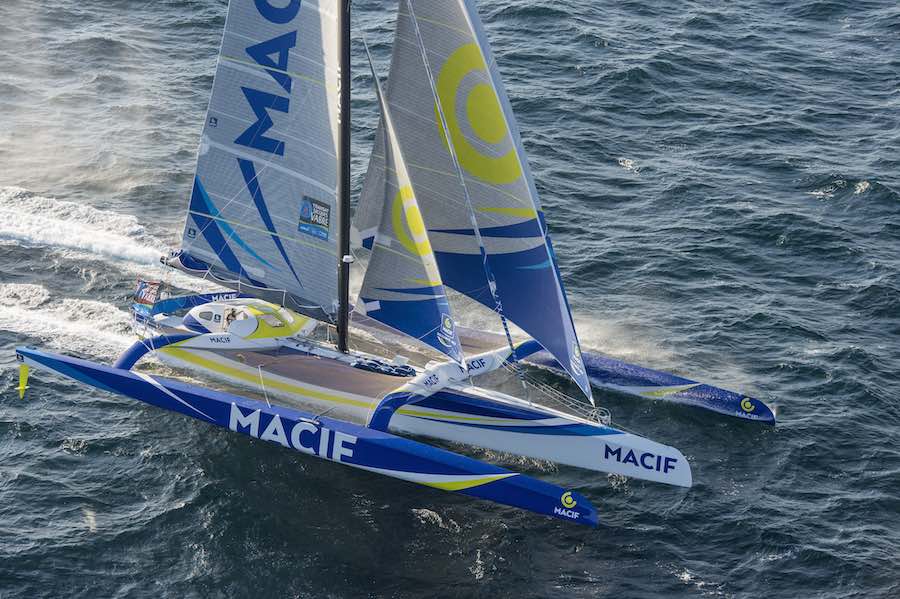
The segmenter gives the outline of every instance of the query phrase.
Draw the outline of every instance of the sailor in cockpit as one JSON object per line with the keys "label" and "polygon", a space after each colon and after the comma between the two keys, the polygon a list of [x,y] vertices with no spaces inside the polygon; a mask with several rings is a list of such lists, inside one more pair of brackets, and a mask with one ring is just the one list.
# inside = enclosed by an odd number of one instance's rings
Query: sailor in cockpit
{"label": "sailor in cockpit", "polygon": [[236,318],[236,310],[232,309],[228,309],[225,313],[224,320],[224,330],[227,332],[231,324]]}

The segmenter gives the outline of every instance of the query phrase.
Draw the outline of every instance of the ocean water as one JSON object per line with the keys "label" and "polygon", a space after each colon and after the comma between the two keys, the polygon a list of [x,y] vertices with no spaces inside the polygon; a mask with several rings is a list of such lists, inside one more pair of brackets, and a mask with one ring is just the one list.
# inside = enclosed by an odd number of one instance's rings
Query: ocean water
{"label": "ocean water", "polygon": [[[584,345],[618,357],[744,391],[778,406],[779,424],[770,429],[680,407],[597,394],[619,425],[681,449],[693,464],[695,487],[685,490],[483,453],[479,456],[585,492],[601,510],[602,526],[592,530],[339,467],[38,373],[26,402],[16,397],[14,345],[28,343],[109,361],[129,344],[127,305],[136,277],[157,272],[156,255],[177,243],[226,9],[224,0],[1,0],[0,5],[0,598],[65,597],[900,597],[900,125],[900,6],[894,1],[481,0],[480,7],[531,159]],[[395,3],[381,0],[356,0],[354,20],[354,180],[358,188],[375,127],[374,99],[358,33],[364,29],[386,74]],[[172,283],[190,289],[197,282],[172,275]]]}

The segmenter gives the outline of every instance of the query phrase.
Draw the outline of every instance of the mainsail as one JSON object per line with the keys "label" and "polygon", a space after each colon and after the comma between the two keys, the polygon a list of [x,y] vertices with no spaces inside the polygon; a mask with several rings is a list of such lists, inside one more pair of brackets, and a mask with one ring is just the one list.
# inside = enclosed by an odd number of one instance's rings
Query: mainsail
{"label": "mainsail", "polygon": [[[573,323],[534,184],[511,109],[476,10],[471,0],[416,0],[412,15],[408,0],[401,0],[386,99],[393,115],[397,137],[408,158],[407,165],[444,283],[490,308],[500,311],[548,350],[590,398],[591,393]],[[389,200],[381,182],[387,169],[381,129],[375,144],[357,221],[365,245],[372,243],[374,210],[369,205],[381,206]],[[472,207],[495,286],[493,294],[470,217]],[[463,173],[463,184],[457,176],[457,163]],[[456,165],[449,149],[454,149]]]}
{"label": "mainsail", "polygon": [[289,307],[325,320],[332,320],[336,311],[337,291],[338,238],[336,208],[338,109],[337,68],[339,35],[336,15],[329,3],[313,0],[291,0],[272,3],[265,0],[231,0],[205,125],[182,243],[181,265],[193,271],[206,270],[215,279],[267,299],[275,299]]}
{"label": "mainsail", "polygon": [[[386,168],[370,171],[365,185],[383,190],[384,198],[380,212],[369,217],[377,225],[369,236],[367,245],[372,251],[356,308],[370,317],[425,343],[462,364],[463,358],[450,307],[408,172],[402,151],[396,136],[391,113],[384,101],[380,83],[369,56],[369,61],[376,87],[376,94],[381,111],[383,128],[378,141],[382,144]],[[377,205],[369,204],[370,209],[377,209]]]}

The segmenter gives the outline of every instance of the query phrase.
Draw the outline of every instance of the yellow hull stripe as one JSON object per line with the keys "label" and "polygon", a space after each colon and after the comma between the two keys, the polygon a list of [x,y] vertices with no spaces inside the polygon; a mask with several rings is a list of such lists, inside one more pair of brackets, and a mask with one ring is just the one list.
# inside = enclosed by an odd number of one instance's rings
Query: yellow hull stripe
{"label": "yellow hull stripe", "polygon": [[427,482],[423,481],[422,484],[431,487],[441,489],[447,491],[457,491],[471,488],[479,486],[501,479],[516,475],[516,473],[503,473],[501,474],[491,475],[470,479],[453,481],[439,482]]}
{"label": "yellow hull stripe", "polygon": [[[259,376],[257,372],[250,372],[199,356],[188,350],[180,349],[174,347],[160,348],[160,351],[172,357],[193,365],[202,368],[255,385],[259,384]],[[335,403],[367,409],[371,409],[377,404],[375,400],[367,402],[363,400],[357,400],[288,383],[269,377],[264,376],[263,379],[266,389],[273,389],[292,394],[325,402]],[[501,419],[488,417],[451,415],[419,410],[412,408],[400,408],[397,413],[404,416],[427,418],[436,420],[451,421],[481,422],[499,425],[512,425],[521,424],[522,420],[514,419]]]}
{"label": "yellow hull stripe", "polygon": [[643,391],[639,393],[641,396],[651,398],[662,398],[677,393],[685,391],[700,385],[700,383],[684,385],[679,386],[665,387],[650,391]]}
{"label": "yellow hull stripe", "polygon": [[[249,383],[258,384],[259,380],[258,374],[245,371],[237,368],[226,366],[217,362],[195,355],[185,350],[173,348],[166,348],[159,350],[165,353],[185,362]],[[354,406],[369,409],[373,406],[374,402],[352,399],[264,377],[264,382],[267,389],[273,389],[322,401]]]}

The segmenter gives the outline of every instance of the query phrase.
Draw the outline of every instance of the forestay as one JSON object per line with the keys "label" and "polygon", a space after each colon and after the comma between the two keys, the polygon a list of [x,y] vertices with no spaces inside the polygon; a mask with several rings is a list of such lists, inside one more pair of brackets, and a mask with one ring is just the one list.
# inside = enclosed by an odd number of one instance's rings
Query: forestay
{"label": "forestay", "polygon": [[402,150],[396,137],[391,113],[384,101],[380,83],[369,56],[369,62],[375,82],[377,99],[381,110],[383,129],[378,141],[382,143],[386,168],[369,171],[365,186],[381,189],[384,197],[378,224],[367,245],[372,251],[355,310],[425,343],[462,364],[463,358],[446,294],[417,201],[415,189],[410,179]]}
{"label": "forestay", "polygon": [[217,280],[229,280],[246,292],[268,299],[280,296],[287,307],[327,320],[333,319],[337,297],[336,143],[338,132],[337,50],[338,46],[337,20],[330,3],[319,0],[231,0],[208,112],[204,128],[187,221],[184,230],[182,263],[194,270],[205,266]]}
{"label": "forestay", "polygon": [[[411,179],[444,283],[492,309],[499,309],[490,289],[471,221],[466,192],[470,198],[504,315],[549,350],[590,398],[590,385],[585,373],[578,341],[537,195],[510,106],[473,3],[466,0],[419,0],[413,5],[429,69],[424,61],[407,0],[401,0],[391,70],[386,92],[387,103],[394,117],[397,137],[405,150]],[[376,208],[391,200],[377,183],[385,170],[384,133],[379,130],[356,221],[365,245],[371,244],[376,226]],[[462,186],[449,150],[452,144],[465,180]],[[449,134],[442,128],[438,104],[446,120]]]}

